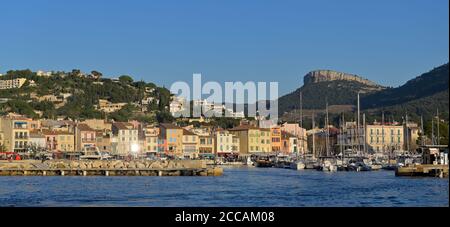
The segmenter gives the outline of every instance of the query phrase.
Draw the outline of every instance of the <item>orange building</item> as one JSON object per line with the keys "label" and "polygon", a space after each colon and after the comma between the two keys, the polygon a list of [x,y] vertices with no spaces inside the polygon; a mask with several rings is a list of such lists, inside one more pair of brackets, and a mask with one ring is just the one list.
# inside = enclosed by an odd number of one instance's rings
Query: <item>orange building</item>
{"label": "orange building", "polygon": [[275,126],[270,128],[271,146],[271,151],[274,152],[280,152],[281,150],[282,143],[281,142],[281,130],[280,126]]}

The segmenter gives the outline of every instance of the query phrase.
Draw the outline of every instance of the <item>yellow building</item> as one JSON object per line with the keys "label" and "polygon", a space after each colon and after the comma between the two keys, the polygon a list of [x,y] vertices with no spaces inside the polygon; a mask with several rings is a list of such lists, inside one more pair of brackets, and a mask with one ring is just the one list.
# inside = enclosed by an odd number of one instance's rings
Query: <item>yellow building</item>
{"label": "yellow building", "polygon": [[143,130],[144,136],[144,151],[147,153],[153,153],[158,152],[159,148],[158,138],[160,133],[160,129],[158,127],[148,126],[146,128],[145,126]]}
{"label": "yellow building", "polygon": [[403,126],[395,125],[387,125],[376,124],[372,125],[366,125],[366,142],[369,151],[380,152],[387,152],[397,150],[402,150],[404,146]]}
{"label": "yellow building", "polygon": [[226,153],[238,153],[239,151],[239,138],[235,135],[226,130],[219,129],[214,132],[215,151],[213,151],[217,154]]}
{"label": "yellow building", "polygon": [[2,139],[3,137],[3,144],[7,151],[20,152],[25,152],[28,146],[29,142],[29,138],[30,132],[29,125],[32,119],[18,116],[11,117],[3,117],[1,120],[1,130],[3,134]]}
{"label": "yellow building", "polygon": [[257,127],[250,125],[241,125],[236,127],[229,130],[232,134],[239,138],[239,152],[243,154],[255,153],[262,152],[271,152],[270,133],[270,129],[261,129]]}
{"label": "yellow building", "polygon": [[[271,129],[267,128],[261,128],[260,131],[260,136],[259,141],[260,145],[259,145],[261,153],[262,152],[270,152],[272,151],[271,134]],[[281,145],[281,141],[278,143],[280,147]],[[281,139],[281,135],[280,133],[280,137]]]}
{"label": "yellow building", "polygon": [[60,131],[56,131],[57,137],[57,149],[58,151],[67,152],[71,152],[75,151],[75,138],[73,133],[66,132]]}
{"label": "yellow building", "polygon": [[185,129],[183,129],[183,152],[183,156],[186,158],[196,158],[198,157],[199,149],[198,150],[199,136],[194,133]]}

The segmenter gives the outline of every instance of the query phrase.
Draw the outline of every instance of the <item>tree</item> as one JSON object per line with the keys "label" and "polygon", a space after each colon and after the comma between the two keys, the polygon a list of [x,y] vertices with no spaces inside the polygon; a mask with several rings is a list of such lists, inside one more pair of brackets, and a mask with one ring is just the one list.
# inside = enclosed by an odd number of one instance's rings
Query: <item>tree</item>
{"label": "tree", "polygon": [[172,123],[174,121],[174,117],[172,116],[170,112],[162,111],[158,111],[156,114],[156,118],[159,124],[160,123]]}
{"label": "tree", "polygon": [[122,83],[126,84],[130,84],[134,82],[133,81],[132,77],[131,77],[127,75],[123,75],[119,77],[119,81]]}
{"label": "tree", "polygon": [[103,74],[99,72],[94,70],[94,71],[91,72],[91,74],[95,77],[99,79],[103,76]]}

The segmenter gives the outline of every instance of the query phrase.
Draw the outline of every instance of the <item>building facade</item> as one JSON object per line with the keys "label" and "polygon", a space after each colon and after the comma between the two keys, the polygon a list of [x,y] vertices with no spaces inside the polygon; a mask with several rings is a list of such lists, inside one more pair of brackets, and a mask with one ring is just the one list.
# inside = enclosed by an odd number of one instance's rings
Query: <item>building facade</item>
{"label": "building facade", "polygon": [[366,142],[368,147],[368,151],[377,152],[386,152],[402,150],[404,147],[404,131],[403,126],[399,125],[389,125],[376,124],[372,125],[366,125]]}
{"label": "building facade", "polygon": [[160,125],[160,141],[161,151],[168,155],[176,156],[181,157],[183,156],[182,141],[183,134],[183,130],[182,128],[172,124],[163,123],[161,124]]}
{"label": "building facade", "polygon": [[112,143],[112,153],[122,156],[133,155],[137,155],[142,152],[142,150],[139,144],[138,136],[138,128],[134,125],[130,123],[126,122],[115,122],[112,126],[112,132],[113,136],[117,139],[113,145]]}

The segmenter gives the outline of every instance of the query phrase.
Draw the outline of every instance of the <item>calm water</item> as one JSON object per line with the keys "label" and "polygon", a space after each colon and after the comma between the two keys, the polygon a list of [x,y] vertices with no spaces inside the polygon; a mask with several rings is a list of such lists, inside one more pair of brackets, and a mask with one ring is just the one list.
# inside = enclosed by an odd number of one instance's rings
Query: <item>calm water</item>
{"label": "calm water", "polygon": [[223,177],[0,177],[0,206],[283,206],[408,206],[449,206],[449,179],[427,178],[403,178],[395,177],[393,171],[362,172],[348,172],[326,173],[312,170],[302,171],[279,169],[243,168],[226,168]]}

